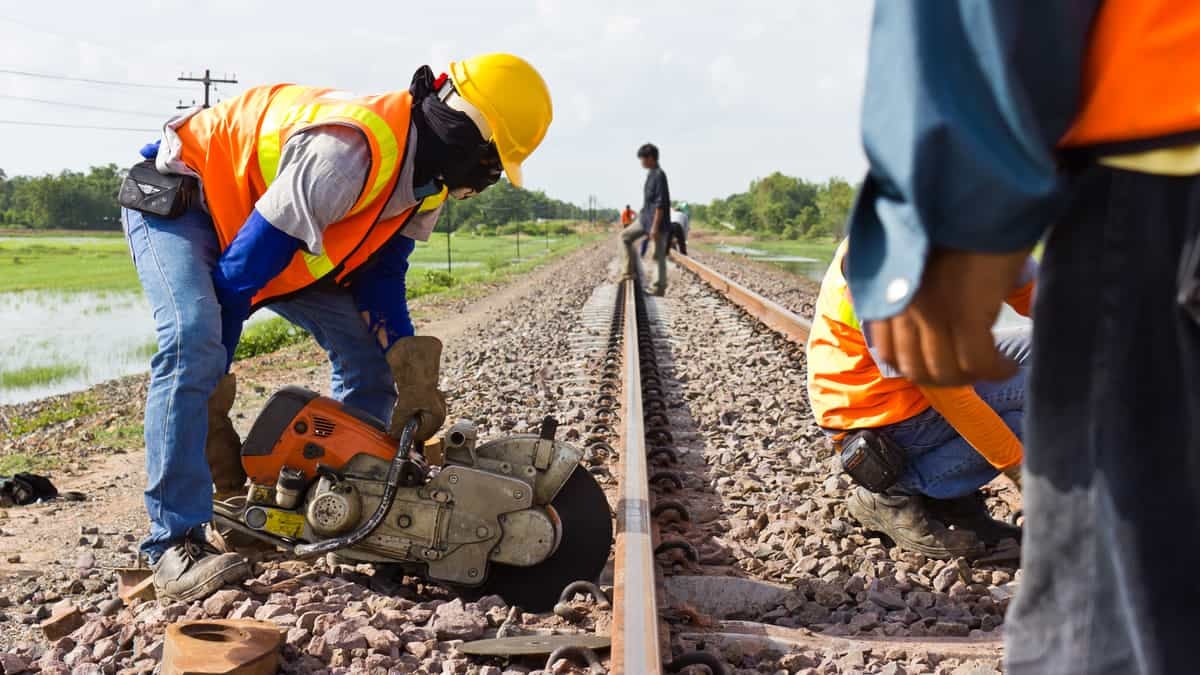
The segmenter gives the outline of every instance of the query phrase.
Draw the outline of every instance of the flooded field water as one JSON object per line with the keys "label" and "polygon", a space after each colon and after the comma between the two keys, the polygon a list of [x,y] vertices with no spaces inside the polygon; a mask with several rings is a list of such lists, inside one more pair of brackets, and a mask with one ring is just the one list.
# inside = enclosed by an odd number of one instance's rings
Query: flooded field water
{"label": "flooded field water", "polygon": [[[99,382],[148,370],[150,359],[155,350],[154,324],[149,305],[140,292],[104,292],[94,293],[38,291],[0,293],[0,404],[18,403],[57,394],[80,390]],[[273,315],[268,310],[255,313],[252,323]]]}
{"label": "flooded field water", "polygon": [[67,293],[48,291],[0,292],[0,404],[19,402],[84,388],[93,383],[147,369],[153,350],[154,325],[149,306],[140,292]]}

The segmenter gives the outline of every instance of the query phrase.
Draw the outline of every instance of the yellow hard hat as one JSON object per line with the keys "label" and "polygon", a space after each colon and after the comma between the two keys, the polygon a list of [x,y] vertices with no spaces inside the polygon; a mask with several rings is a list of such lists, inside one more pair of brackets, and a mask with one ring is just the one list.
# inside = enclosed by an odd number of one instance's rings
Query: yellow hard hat
{"label": "yellow hard hat", "polygon": [[544,137],[553,118],[552,103],[548,88],[538,71],[526,61],[512,54],[494,53],[450,63],[449,74],[457,92],[461,97],[479,109],[490,128],[501,162],[510,182],[518,187],[523,185],[521,165],[538,146]]}

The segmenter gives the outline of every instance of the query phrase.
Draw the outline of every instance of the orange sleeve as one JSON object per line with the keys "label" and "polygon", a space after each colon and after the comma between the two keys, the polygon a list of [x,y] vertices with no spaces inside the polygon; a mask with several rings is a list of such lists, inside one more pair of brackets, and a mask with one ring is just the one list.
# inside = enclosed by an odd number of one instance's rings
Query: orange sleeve
{"label": "orange sleeve", "polygon": [[1006,300],[1007,304],[1024,317],[1031,317],[1032,313],[1032,306],[1036,282],[1031,280],[1013,291]]}
{"label": "orange sleeve", "polygon": [[1023,446],[1020,440],[994,410],[986,404],[970,386],[956,387],[919,387],[930,403],[971,446],[1000,471],[1019,465],[1023,458]]}

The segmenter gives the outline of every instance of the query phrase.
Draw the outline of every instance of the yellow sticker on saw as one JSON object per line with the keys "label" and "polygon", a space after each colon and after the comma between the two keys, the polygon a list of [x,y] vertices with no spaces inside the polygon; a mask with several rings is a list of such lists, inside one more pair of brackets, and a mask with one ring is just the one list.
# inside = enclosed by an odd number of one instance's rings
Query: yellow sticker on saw
{"label": "yellow sticker on saw", "polygon": [[281,536],[291,538],[299,538],[303,532],[305,519],[302,514],[274,509],[266,509],[267,517],[262,529],[268,532]]}

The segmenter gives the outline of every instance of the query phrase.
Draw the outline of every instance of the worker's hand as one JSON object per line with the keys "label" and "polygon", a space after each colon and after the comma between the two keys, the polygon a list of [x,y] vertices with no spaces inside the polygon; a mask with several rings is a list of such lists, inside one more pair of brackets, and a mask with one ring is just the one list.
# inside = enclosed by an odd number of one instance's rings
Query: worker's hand
{"label": "worker's hand", "polygon": [[870,322],[869,328],[874,345],[882,359],[897,368],[905,377],[919,384],[962,385],[982,380],[1004,380],[1016,373],[1017,365],[997,351],[991,330],[1005,299],[1014,287],[1030,249],[1004,254],[980,253],[938,248],[929,256],[919,290],[904,311],[886,320]]}

